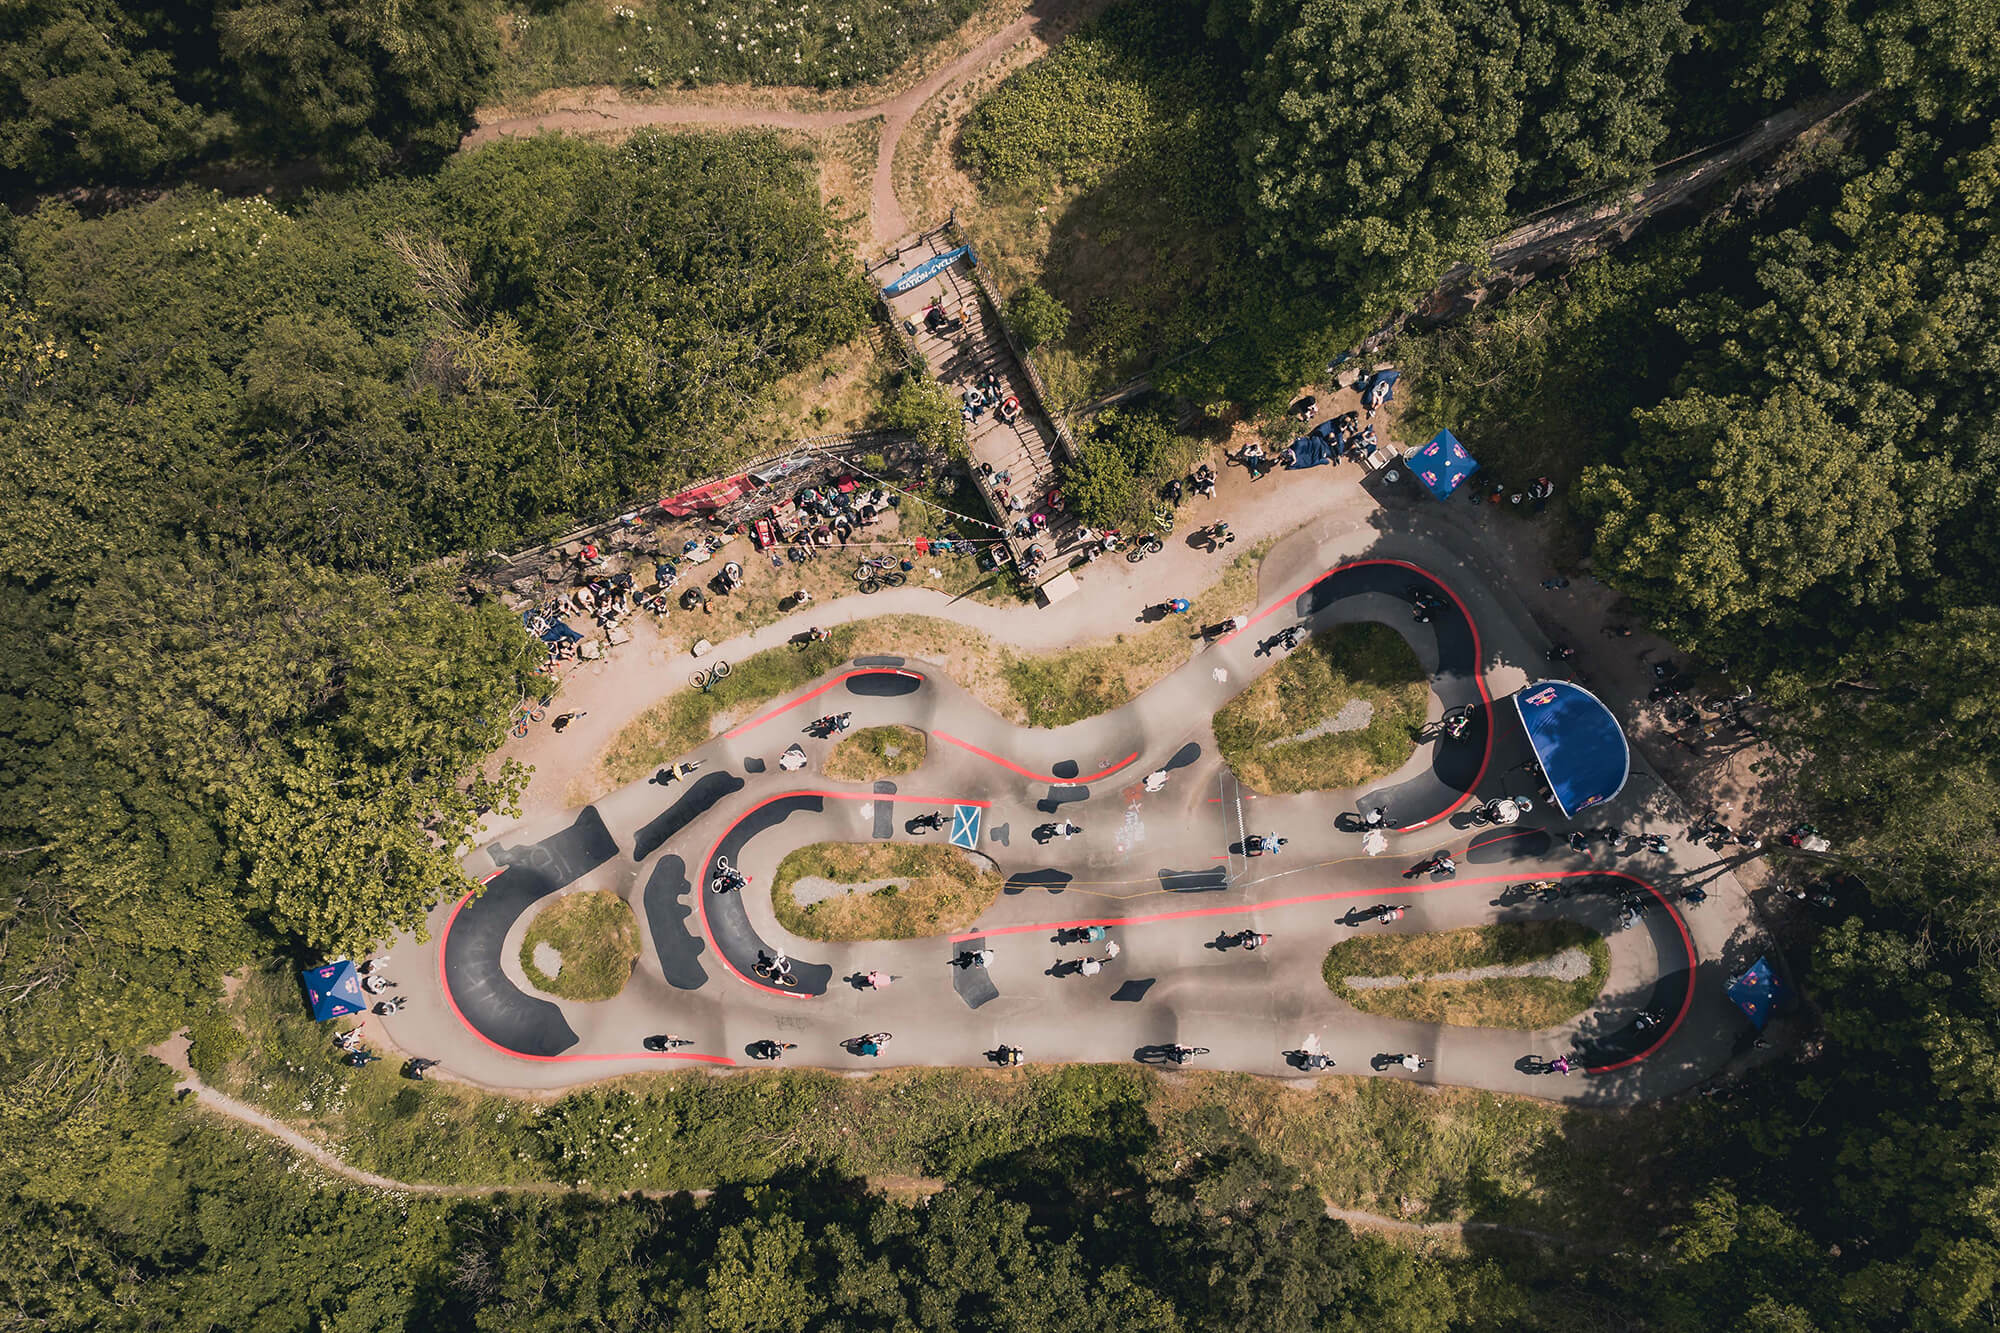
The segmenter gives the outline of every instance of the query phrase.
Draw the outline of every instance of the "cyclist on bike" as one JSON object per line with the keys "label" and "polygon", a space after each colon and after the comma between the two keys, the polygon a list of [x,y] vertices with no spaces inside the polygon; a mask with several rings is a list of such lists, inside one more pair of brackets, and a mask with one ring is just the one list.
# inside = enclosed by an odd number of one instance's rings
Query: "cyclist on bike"
{"label": "cyclist on bike", "polygon": [[1170,614],[1185,614],[1190,610],[1191,604],[1188,599],[1180,597],[1169,598],[1164,604]]}
{"label": "cyclist on bike", "polygon": [[1238,945],[1247,951],[1254,951],[1260,948],[1272,938],[1269,933],[1247,929],[1237,933],[1233,938]]}

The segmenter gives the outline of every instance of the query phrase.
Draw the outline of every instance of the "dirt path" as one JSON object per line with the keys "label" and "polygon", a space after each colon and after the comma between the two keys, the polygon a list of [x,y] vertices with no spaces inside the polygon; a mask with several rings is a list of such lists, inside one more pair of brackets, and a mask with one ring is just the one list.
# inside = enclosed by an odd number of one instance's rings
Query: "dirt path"
{"label": "dirt path", "polygon": [[589,90],[534,114],[501,118],[483,123],[463,140],[462,148],[471,148],[498,138],[543,132],[602,133],[668,125],[728,128],[767,128],[815,132],[877,119],[883,122],[873,173],[869,212],[872,247],[895,245],[912,232],[894,188],[893,170],[896,150],[917,111],[944,92],[974,78],[1010,49],[1031,37],[1051,46],[1085,17],[1103,7],[1104,0],[1031,0],[1021,15],[955,59],[907,89],[870,106],[838,108],[814,106],[829,99],[805,89],[775,91],[795,106],[753,105],[740,101],[627,103],[616,91]]}
{"label": "dirt path", "polygon": [[[265,1134],[311,1160],[330,1174],[358,1185],[385,1191],[448,1197],[484,1197],[507,1193],[583,1193],[620,1197],[635,1193],[659,1198],[679,1191],[603,1191],[551,1182],[535,1182],[495,1185],[448,1185],[398,1180],[360,1169],[276,1118],[206,1084],[189,1066],[187,1037],[178,1034],[148,1051],[177,1072],[181,1086],[209,1111]],[[1417,1223],[1366,1212],[1326,1205],[1327,1215],[1355,1226],[1402,1234],[1418,1234],[1463,1239],[1467,1233],[1481,1231],[1514,1234],[1559,1247],[1570,1247],[1576,1242],[1546,1233],[1494,1223]],[[944,1188],[944,1182],[917,1178],[899,1178],[876,1182],[893,1192],[929,1194]],[[685,1191],[696,1198],[707,1198],[714,1192],[708,1188]]]}

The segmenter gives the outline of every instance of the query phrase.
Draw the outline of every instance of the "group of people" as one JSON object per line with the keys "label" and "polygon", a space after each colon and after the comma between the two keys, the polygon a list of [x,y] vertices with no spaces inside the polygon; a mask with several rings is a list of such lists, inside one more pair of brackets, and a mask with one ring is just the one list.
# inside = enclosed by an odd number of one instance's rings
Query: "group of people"
{"label": "group of people", "polygon": [[632,613],[636,606],[647,599],[635,596],[633,576],[628,573],[605,574],[590,573],[576,586],[562,591],[555,600],[556,611],[564,617],[589,613],[600,626],[607,628],[615,625]]}
{"label": "group of people", "polygon": [[1020,419],[1021,405],[1018,396],[1004,391],[1004,386],[997,372],[989,368],[979,381],[961,395],[962,417],[968,425],[978,420],[990,407],[1002,423],[1011,426]]}

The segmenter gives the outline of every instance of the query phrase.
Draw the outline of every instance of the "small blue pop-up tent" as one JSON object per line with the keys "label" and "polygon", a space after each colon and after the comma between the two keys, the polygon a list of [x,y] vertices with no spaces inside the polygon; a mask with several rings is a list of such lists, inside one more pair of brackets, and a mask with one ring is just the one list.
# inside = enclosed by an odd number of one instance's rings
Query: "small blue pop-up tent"
{"label": "small blue pop-up tent", "polygon": [[301,974],[314,1020],[320,1021],[365,1011],[367,1004],[353,961],[343,960],[304,970]]}
{"label": "small blue pop-up tent", "polygon": [[1773,970],[1766,958],[1760,958],[1754,965],[1730,982],[1727,993],[1731,1001],[1740,1008],[1759,1032],[1765,1027],[1773,1011],[1791,998],[1789,989]]}
{"label": "small blue pop-up tent", "polygon": [[1572,817],[1583,809],[1612,799],[1621,790],[1629,771],[1629,746],[1615,716],[1594,694],[1569,682],[1539,680],[1512,696],[1531,746],[1563,816]]}
{"label": "small blue pop-up tent", "polygon": [[1448,498],[1461,481],[1478,470],[1479,465],[1450,431],[1445,428],[1408,459],[1409,466],[1435,497],[1441,500]]}

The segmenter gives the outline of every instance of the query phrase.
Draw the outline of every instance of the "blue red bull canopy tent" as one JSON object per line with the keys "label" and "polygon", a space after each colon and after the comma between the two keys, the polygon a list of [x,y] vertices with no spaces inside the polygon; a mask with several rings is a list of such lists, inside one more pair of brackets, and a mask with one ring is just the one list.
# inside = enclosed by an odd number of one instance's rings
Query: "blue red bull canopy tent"
{"label": "blue red bull canopy tent", "polygon": [[1761,1031],[1766,1025],[1774,1010],[1789,1000],[1790,991],[1765,958],[1761,958],[1751,967],[1729,983],[1728,997],[1743,1011],[1755,1028]]}
{"label": "blue red bull canopy tent", "polygon": [[367,1004],[354,963],[344,960],[304,970],[301,975],[314,1019],[320,1021],[365,1011]]}
{"label": "blue red bull canopy tent", "polygon": [[1410,456],[1407,461],[1412,471],[1434,496],[1440,500],[1447,499],[1460,483],[1479,469],[1479,465],[1450,431],[1440,430],[1433,439]]}
{"label": "blue red bull canopy tent", "polygon": [[1629,746],[1613,713],[1590,692],[1570,682],[1536,681],[1512,697],[1536,758],[1565,818],[1613,798],[1621,790],[1629,770]]}

